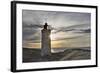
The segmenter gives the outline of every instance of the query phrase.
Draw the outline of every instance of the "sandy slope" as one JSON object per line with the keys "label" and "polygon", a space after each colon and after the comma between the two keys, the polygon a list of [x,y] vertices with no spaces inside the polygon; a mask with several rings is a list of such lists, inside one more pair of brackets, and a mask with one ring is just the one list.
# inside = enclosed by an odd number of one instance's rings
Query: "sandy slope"
{"label": "sandy slope", "polygon": [[56,53],[52,53],[52,55],[51,56],[47,56],[43,57],[40,55],[41,50],[37,49],[31,49],[23,48],[23,62],[35,62],[48,61],[58,61],[71,60],[83,60],[90,59],[91,58],[90,51],[91,50],[76,48],[78,49],[73,48],[75,49],[67,49],[63,52]]}

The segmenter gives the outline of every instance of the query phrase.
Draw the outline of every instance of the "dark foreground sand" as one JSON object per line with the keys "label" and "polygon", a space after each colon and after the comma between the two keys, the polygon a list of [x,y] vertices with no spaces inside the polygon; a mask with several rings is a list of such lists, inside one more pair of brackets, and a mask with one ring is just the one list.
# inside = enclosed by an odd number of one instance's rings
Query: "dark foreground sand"
{"label": "dark foreground sand", "polygon": [[51,56],[47,56],[43,57],[40,55],[41,50],[39,49],[31,49],[23,48],[23,60],[24,64],[26,62],[37,62],[50,61],[58,61],[71,60],[86,60],[91,58],[91,54],[89,53],[92,51],[85,49],[81,49],[79,48],[77,49],[78,48],[74,49],[76,48],[72,49],[67,49],[63,52],[56,53],[52,53],[52,55]]}

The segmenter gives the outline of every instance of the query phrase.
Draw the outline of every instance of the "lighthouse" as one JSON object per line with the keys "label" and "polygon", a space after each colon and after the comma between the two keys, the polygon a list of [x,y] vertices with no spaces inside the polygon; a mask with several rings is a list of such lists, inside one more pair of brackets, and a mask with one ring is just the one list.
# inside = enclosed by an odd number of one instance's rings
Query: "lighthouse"
{"label": "lighthouse", "polygon": [[49,24],[45,23],[44,27],[41,31],[41,37],[42,35],[41,40],[41,56],[50,56],[51,54],[51,41],[50,37],[51,31],[52,30],[48,29],[48,25]]}

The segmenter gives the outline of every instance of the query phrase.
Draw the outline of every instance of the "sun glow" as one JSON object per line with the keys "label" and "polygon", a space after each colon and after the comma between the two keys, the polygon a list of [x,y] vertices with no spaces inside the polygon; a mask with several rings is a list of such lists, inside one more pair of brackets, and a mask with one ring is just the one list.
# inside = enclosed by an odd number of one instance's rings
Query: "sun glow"
{"label": "sun glow", "polygon": [[55,34],[51,34],[50,36],[51,40],[55,40],[57,37],[57,35]]}

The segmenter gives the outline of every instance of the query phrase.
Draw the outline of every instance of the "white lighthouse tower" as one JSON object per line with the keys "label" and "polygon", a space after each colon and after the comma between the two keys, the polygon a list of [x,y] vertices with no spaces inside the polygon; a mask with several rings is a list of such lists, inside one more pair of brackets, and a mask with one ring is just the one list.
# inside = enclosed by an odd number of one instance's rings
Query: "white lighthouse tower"
{"label": "white lighthouse tower", "polygon": [[51,41],[50,37],[51,31],[52,30],[48,29],[48,25],[49,24],[45,23],[44,27],[41,31],[42,35],[41,42],[41,56],[50,56],[51,54]]}

